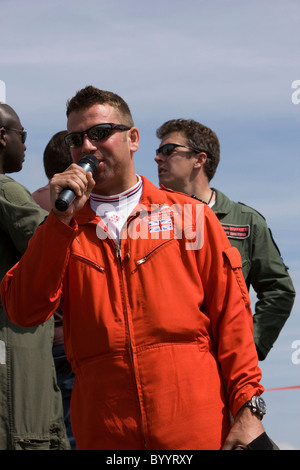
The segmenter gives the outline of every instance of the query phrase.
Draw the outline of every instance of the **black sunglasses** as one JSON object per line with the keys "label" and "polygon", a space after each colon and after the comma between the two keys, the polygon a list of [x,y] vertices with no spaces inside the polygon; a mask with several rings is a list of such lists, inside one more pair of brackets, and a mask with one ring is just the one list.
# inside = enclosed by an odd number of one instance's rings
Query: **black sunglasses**
{"label": "black sunglasses", "polygon": [[16,132],[20,134],[21,136],[22,143],[24,144],[26,140],[27,136],[27,130],[23,129],[22,130],[18,129],[5,127],[4,126],[0,129],[3,129]]}
{"label": "black sunglasses", "polygon": [[168,143],[163,145],[159,148],[156,151],[156,155],[160,154],[161,153],[165,156],[170,156],[177,147],[182,147],[190,150],[197,153],[201,152],[201,150],[188,147],[183,145],[177,144]]}
{"label": "black sunglasses", "polygon": [[75,148],[81,146],[83,143],[83,135],[87,135],[89,139],[95,141],[99,141],[104,139],[110,136],[113,130],[118,130],[123,131],[132,129],[130,127],[125,125],[119,124],[108,123],[104,123],[92,127],[89,129],[82,132],[74,132],[66,135],[64,139],[66,144],[71,148]]}

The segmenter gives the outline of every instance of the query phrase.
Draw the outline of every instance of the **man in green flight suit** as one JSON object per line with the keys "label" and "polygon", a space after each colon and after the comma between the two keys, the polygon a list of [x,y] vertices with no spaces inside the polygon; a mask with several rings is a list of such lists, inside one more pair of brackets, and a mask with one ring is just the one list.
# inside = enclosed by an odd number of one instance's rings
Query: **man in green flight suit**
{"label": "man in green flight suit", "polygon": [[239,250],[242,260],[242,270],[248,289],[252,286],[256,293],[258,300],[255,305],[255,310],[253,318],[254,338],[259,360],[265,359],[277,338],[291,312],[295,296],[295,290],[287,268],[283,262],[279,251],[263,216],[253,209],[241,203],[233,202],[221,192],[210,187],[210,182],[216,171],[220,158],[220,146],[216,134],[209,128],[193,120],[176,119],[168,121],[157,130],[157,137],[161,140],[160,145],[156,152],[155,160],[158,165],[159,183],[164,186],[173,190],[183,192],[208,204],[217,216],[225,231],[231,244]]}
{"label": "man in green flight suit", "polygon": [[[57,385],[52,350],[54,330],[54,318],[39,326],[30,328],[21,328],[14,325],[9,321],[0,302],[0,450],[19,450],[23,449],[34,450],[61,450],[70,448],[64,424],[61,392]],[[25,144],[26,132],[22,126],[18,116],[12,108],[6,104],[0,103],[0,280],[20,258],[25,251],[30,238],[48,213],[38,206],[27,189],[5,174],[19,172],[22,168],[26,148]]]}

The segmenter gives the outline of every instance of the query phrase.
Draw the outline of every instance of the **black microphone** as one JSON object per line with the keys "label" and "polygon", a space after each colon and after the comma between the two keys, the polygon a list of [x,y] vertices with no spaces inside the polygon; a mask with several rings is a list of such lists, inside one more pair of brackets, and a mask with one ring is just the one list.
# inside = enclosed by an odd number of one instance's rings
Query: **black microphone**
{"label": "black microphone", "polygon": [[[55,202],[55,206],[59,211],[63,211],[67,210],[69,206],[73,201],[76,197],[76,196],[73,190],[69,188],[65,188],[59,195]],[[84,169],[86,173],[90,171],[93,175],[98,167],[99,163],[98,159],[93,155],[87,155],[81,158],[77,164]]]}

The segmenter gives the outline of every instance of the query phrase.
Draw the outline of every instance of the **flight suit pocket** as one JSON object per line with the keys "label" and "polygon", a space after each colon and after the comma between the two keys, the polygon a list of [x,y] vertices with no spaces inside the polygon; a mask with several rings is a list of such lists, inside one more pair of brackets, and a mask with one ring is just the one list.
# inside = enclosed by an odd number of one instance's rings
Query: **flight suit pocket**
{"label": "flight suit pocket", "polygon": [[235,276],[238,285],[242,294],[243,299],[247,307],[251,306],[250,305],[250,301],[247,287],[244,278],[242,271],[242,261],[241,256],[237,248],[234,247],[230,247],[223,252],[231,267]]}
{"label": "flight suit pocket", "polygon": [[45,439],[46,440],[38,439],[20,439],[15,442],[14,450],[50,450],[50,441]]}

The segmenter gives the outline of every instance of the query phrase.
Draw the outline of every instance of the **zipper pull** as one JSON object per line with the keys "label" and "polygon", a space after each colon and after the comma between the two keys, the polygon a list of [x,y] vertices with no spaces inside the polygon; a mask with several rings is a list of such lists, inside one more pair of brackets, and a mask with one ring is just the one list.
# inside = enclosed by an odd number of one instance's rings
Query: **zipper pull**
{"label": "zipper pull", "polygon": [[117,256],[120,260],[121,258],[121,249],[120,245],[117,245],[117,251],[116,249]]}

